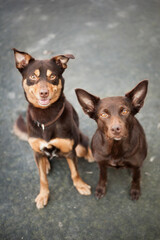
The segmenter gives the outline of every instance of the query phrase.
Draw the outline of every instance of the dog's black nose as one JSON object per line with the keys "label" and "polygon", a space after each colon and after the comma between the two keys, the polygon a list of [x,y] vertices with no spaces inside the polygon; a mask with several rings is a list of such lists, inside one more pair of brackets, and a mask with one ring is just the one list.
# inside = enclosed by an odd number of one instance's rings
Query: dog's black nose
{"label": "dog's black nose", "polygon": [[119,134],[121,132],[121,128],[120,125],[113,125],[111,128],[112,133],[115,134]]}
{"label": "dog's black nose", "polygon": [[49,93],[48,89],[42,89],[44,88],[41,89],[39,95],[40,93],[40,97],[44,98],[48,97]]}

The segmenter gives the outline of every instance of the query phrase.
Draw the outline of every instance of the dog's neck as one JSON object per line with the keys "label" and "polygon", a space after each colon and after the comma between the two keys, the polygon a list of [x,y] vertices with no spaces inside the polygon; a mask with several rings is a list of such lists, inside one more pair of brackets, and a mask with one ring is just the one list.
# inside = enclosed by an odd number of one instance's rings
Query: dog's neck
{"label": "dog's neck", "polygon": [[41,124],[46,124],[50,122],[54,121],[54,119],[56,119],[60,112],[61,114],[62,110],[63,109],[64,109],[65,98],[64,93],[58,100],[47,108],[43,109],[42,108],[38,108],[29,103],[28,108],[28,113],[31,118],[34,122],[39,122]]}

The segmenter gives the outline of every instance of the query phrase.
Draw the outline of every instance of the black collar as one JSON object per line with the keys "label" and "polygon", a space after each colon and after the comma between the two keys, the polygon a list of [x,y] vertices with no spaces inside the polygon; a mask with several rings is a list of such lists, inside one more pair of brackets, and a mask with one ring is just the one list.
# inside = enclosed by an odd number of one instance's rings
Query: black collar
{"label": "black collar", "polygon": [[63,112],[65,107],[65,103],[64,101],[63,105],[58,114],[53,120],[47,123],[43,124],[37,121],[34,121],[37,126],[41,128],[42,128],[43,132],[47,126],[48,127],[54,123],[59,119]]}

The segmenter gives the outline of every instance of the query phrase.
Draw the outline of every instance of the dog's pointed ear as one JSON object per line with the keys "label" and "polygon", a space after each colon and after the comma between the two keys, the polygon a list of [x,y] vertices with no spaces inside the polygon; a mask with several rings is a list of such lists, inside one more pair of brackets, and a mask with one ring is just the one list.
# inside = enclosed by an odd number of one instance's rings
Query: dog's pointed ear
{"label": "dog's pointed ear", "polygon": [[134,114],[138,113],[139,111],[142,107],[144,103],[145,98],[147,93],[148,87],[148,80],[144,80],[142,81],[134,88],[129,92],[125,94],[126,97],[130,99],[131,103],[132,103],[133,109]]}
{"label": "dog's pointed ear", "polygon": [[75,89],[76,94],[79,102],[82,107],[83,111],[87,114],[92,118],[94,119],[95,114],[95,110],[96,106],[98,103],[100,99],[100,98],[93,95],[82,89]]}
{"label": "dog's pointed ear", "polygon": [[64,70],[65,69],[67,68],[67,63],[69,60],[70,59],[75,59],[75,57],[71,54],[67,54],[63,55],[59,55],[52,58],[51,60],[55,61],[57,65],[61,66]]}
{"label": "dog's pointed ear", "polygon": [[20,71],[26,67],[32,59],[33,61],[34,59],[32,56],[25,52],[18,51],[17,49],[13,48],[15,59],[15,61],[17,69],[19,69],[19,71]]}

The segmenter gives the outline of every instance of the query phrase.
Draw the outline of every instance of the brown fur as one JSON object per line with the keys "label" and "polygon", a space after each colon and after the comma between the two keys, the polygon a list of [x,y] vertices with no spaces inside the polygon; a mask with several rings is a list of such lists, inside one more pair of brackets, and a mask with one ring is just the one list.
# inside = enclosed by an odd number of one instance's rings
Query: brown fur
{"label": "brown fur", "polygon": [[96,190],[96,196],[98,199],[104,196],[106,192],[107,178],[107,167],[112,167],[119,168],[124,167],[132,169],[132,180],[130,193],[133,200],[137,200],[140,195],[140,169],[145,158],[147,154],[147,145],[144,132],[142,127],[138,121],[135,117],[135,115],[140,109],[143,105],[145,97],[147,93],[148,82],[149,81],[145,80],[141,82],[133,89],[123,97],[109,97],[102,99],[98,97],[94,96],[87,92],[81,89],[77,89],[76,92],[79,101],[85,113],[87,114],[96,121],[98,127],[92,139],[92,144],[91,144],[93,155],[99,166],[100,172],[99,181]]}
{"label": "brown fur", "polygon": [[47,158],[53,158],[53,156],[63,156],[67,159],[70,169],[74,185],[80,194],[88,195],[91,194],[90,186],[83,182],[78,173],[77,164],[76,147],[78,146],[85,149],[80,155],[81,157],[92,158],[91,152],[89,148],[89,142],[87,137],[80,132],[78,116],[71,104],[66,100],[63,93],[64,83],[64,79],[62,75],[67,66],[68,59],[74,59],[73,55],[61,55],[54,57],[49,60],[35,60],[32,56],[27,53],[19,51],[15,49],[14,50],[16,66],[22,75],[22,84],[26,98],[29,103],[27,113],[27,124],[19,117],[15,125],[15,133],[19,135],[27,137],[30,145],[34,152],[36,163],[39,169],[40,181],[40,192],[35,201],[38,209],[42,208],[47,204],[49,196],[49,191],[47,177],[46,175],[50,169],[50,164]]}

